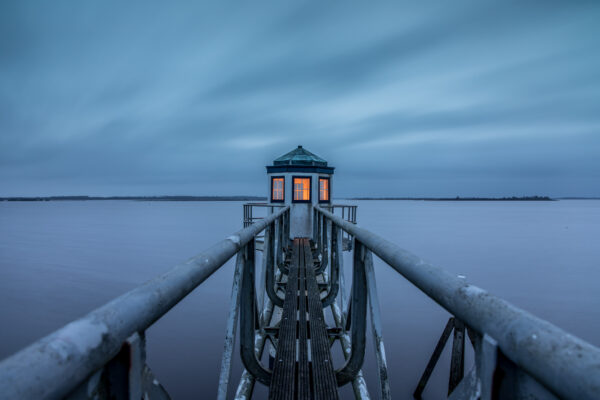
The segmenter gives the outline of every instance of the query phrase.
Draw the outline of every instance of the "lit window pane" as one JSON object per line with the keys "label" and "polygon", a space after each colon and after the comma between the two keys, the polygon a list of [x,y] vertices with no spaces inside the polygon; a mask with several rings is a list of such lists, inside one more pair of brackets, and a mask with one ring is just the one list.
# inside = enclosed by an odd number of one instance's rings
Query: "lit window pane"
{"label": "lit window pane", "polygon": [[283,201],[284,199],[284,178],[273,178],[272,181],[272,200],[277,201]]}
{"label": "lit window pane", "polygon": [[310,201],[310,178],[294,178],[293,183],[293,199],[297,201]]}
{"label": "lit window pane", "polygon": [[319,200],[322,201],[329,201],[329,181],[328,179],[320,178],[319,181]]}

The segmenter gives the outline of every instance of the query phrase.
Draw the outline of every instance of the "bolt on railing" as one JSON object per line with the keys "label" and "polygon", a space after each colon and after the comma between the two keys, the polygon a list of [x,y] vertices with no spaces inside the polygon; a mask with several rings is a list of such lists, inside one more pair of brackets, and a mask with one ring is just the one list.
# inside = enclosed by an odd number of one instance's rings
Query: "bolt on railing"
{"label": "bolt on railing", "polygon": [[[419,397],[434,366],[450,334],[454,330],[449,389],[449,399],[477,398],[482,399],[527,399],[531,398],[600,399],[600,349],[567,333],[546,321],[540,319],[440,268],[427,263],[382,237],[350,223],[322,208],[315,207],[319,219],[323,218],[355,238],[355,252],[364,247],[368,252],[372,252],[454,316],[448,323],[415,392],[415,397]],[[464,375],[464,341],[467,333],[475,351],[475,366]],[[375,277],[373,273],[367,272],[367,276]]]}

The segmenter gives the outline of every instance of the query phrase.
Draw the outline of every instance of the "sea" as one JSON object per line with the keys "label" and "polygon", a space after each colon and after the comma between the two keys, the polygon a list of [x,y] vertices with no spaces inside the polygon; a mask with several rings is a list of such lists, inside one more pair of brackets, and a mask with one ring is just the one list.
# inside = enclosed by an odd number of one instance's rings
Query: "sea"
{"label": "sea", "polygon": [[[108,201],[42,201],[38,202],[0,202],[0,359],[7,357],[33,342],[193,256],[242,227],[242,202]],[[358,206],[357,221],[360,226],[384,237],[429,262],[458,275],[464,275],[468,281],[595,345],[600,347],[600,200],[520,201],[373,201],[342,201]],[[216,394],[233,273],[232,259],[147,330],[147,362],[157,378],[174,399],[214,398]],[[410,398],[449,317],[448,313],[385,263],[375,257],[375,267],[392,395],[396,398]],[[422,397],[433,399],[441,398],[447,391],[450,345],[448,345]],[[363,371],[373,398],[377,398],[377,374],[372,342],[369,338]],[[234,394],[242,367],[236,347],[230,395]],[[257,383],[254,398],[264,398],[268,390]],[[346,276],[349,281],[351,254],[344,253]],[[352,398],[352,389],[348,385],[341,390],[342,398]],[[468,368],[473,356],[467,356]]]}

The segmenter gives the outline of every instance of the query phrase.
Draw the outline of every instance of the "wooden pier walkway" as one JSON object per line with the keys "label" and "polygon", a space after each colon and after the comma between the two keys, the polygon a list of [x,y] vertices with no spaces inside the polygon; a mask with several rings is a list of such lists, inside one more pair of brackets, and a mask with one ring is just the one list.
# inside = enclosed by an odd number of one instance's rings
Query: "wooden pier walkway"
{"label": "wooden pier walkway", "polygon": [[292,259],[290,265],[279,335],[279,342],[275,360],[269,394],[269,399],[277,400],[306,399],[338,399],[337,385],[330,352],[330,345],[318,286],[315,274],[315,263],[308,238],[302,238],[293,240]]}

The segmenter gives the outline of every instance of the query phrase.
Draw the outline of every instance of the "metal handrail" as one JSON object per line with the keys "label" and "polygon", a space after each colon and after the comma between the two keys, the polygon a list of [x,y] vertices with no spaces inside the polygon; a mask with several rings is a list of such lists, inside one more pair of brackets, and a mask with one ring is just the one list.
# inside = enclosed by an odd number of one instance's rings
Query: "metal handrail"
{"label": "metal handrail", "polygon": [[262,217],[253,217],[253,207],[264,208],[269,208],[272,214],[277,208],[290,207],[283,204],[259,203],[243,203],[243,226],[247,227],[253,224],[257,220],[262,219]]}
{"label": "metal handrail", "polygon": [[562,398],[571,399],[600,399],[600,349],[525,311],[473,285],[441,268],[432,265],[384,238],[348,222],[317,206],[316,210],[339,227],[350,234],[441,306],[461,320],[468,326],[481,334],[487,335],[494,339],[504,355],[550,390]]}
{"label": "metal handrail", "polygon": [[133,334],[144,331],[223,265],[268,225],[288,210],[288,206],[256,223],[235,233],[196,256],[174,267],[166,273],[128,292],[34,343],[10,357],[0,362],[0,393],[3,398],[61,398],[67,395],[89,376],[107,364],[119,351],[123,343]]}

